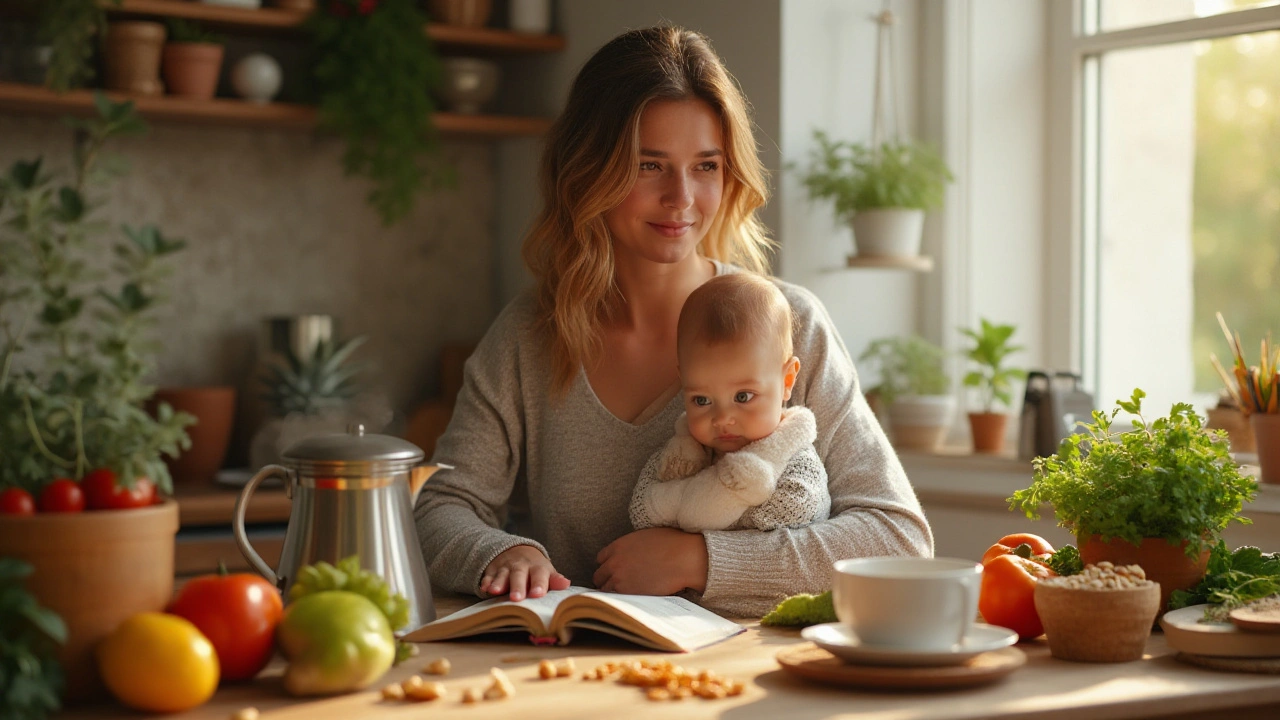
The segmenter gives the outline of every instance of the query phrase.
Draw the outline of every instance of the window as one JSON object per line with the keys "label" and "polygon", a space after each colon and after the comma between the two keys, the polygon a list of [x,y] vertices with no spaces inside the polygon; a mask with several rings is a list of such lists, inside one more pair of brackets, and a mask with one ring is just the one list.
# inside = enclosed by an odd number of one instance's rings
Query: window
{"label": "window", "polygon": [[1151,413],[1164,415],[1174,401],[1211,405],[1222,386],[1208,358],[1213,351],[1229,366],[1230,353],[1216,319],[1218,310],[1241,336],[1250,363],[1257,363],[1260,339],[1270,330],[1280,340],[1280,89],[1280,4],[1241,0],[1080,0],[1064,59],[1076,90],[1069,138],[1057,137],[1076,148],[1072,211],[1079,257],[1080,311],[1077,350],[1100,407],[1107,408],[1139,386],[1148,392]]}

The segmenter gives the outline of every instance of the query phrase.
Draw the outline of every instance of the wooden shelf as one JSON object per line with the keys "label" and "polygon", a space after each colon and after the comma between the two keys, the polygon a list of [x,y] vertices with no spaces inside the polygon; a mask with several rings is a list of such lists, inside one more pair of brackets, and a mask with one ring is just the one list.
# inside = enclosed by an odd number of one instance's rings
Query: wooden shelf
{"label": "wooden shelf", "polygon": [[920,272],[931,272],[933,268],[933,258],[923,256],[907,257],[873,256],[860,256],[852,255],[847,257],[846,267],[857,269],[867,268],[884,269],[896,269]]}
{"label": "wooden shelf", "polygon": [[[153,17],[171,17],[198,21],[216,29],[274,34],[291,34],[298,33],[309,12],[269,7],[257,9],[224,6],[179,0],[124,0],[119,6],[109,4],[105,6],[110,15],[130,18]],[[564,37],[559,35],[519,33],[495,28],[477,28],[431,23],[426,26],[426,34],[443,50],[449,52],[463,51],[482,54],[551,53],[562,51],[566,45]]]}
{"label": "wooden shelf", "polygon": [[[210,100],[197,100],[171,96],[140,96],[108,92],[113,101],[133,100],[138,110],[146,119],[206,124],[281,128],[306,130],[315,127],[316,111],[312,106],[283,103],[258,104],[230,98],[217,98]],[[58,114],[89,115],[94,112],[93,91],[79,90],[60,94],[39,86],[0,82],[0,110],[39,114]],[[546,118],[438,113],[433,116],[435,127],[444,134],[494,137],[536,135],[544,133],[552,122]]]}

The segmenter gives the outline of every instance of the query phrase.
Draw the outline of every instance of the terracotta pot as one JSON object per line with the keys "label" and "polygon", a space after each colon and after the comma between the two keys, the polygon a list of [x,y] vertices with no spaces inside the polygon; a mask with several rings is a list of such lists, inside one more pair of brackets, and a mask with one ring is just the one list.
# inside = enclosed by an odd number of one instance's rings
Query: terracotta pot
{"label": "terracotta pot", "polygon": [[224,46],[213,43],[169,43],[164,46],[162,69],[164,81],[170,94],[207,100],[214,97],[224,54]]}
{"label": "terracotta pot", "polygon": [[159,95],[164,91],[159,77],[161,54],[166,35],[165,27],[160,23],[137,21],[109,23],[105,45],[106,89],[145,95]]}
{"label": "terracotta pot", "polygon": [[66,701],[76,702],[104,695],[93,652],[97,643],[126,619],[143,611],[162,611],[171,599],[174,582],[175,537],[179,524],[178,504],[171,499],[150,507],[130,510],[92,511],[74,514],[39,514],[32,516],[0,516],[0,556],[14,557],[30,563],[35,569],[24,585],[40,603],[58,613],[68,626],[68,641],[58,654],[66,677]]}
{"label": "terracotta pot", "polygon": [[231,436],[236,407],[236,389],[230,386],[159,388],[149,403],[152,408],[160,402],[167,402],[175,410],[189,413],[197,417],[197,423],[186,428],[193,444],[175,460],[166,456],[165,460],[175,483],[202,483],[211,481],[223,464]]}
{"label": "terracotta pot", "polygon": [[1034,591],[1034,606],[1044,625],[1051,655],[1060,659],[1085,662],[1126,662],[1142,659],[1152,627],[1159,612],[1160,588],[1153,583],[1136,588],[1099,590],[1061,587],[1052,584],[1038,583]]}
{"label": "terracotta pot", "polygon": [[1230,451],[1240,453],[1251,453],[1256,452],[1255,438],[1250,419],[1245,417],[1240,410],[1232,408],[1209,408],[1207,412],[1207,421],[1205,425],[1206,429],[1221,429],[1227,431]]}
{"label": "terracotta pot", "polygon": [[1147,578],[1160,584],[1160,614],[1166,609],[1172,592],[1179,589],[1187,590],[1195,586],[1205,575],[1209,556],[1209,550],[1202,551],[1198,559],[1188,557],[1185,552],[1186,543],[1172,544],[1162,538],[1145,538],[1139,546],[1115,538],[1104,544],[1097,535],[1078,539],[1078,548],[1084,564],[1096,564],[1105,560],[1117,565],[1137,564],[1143,568]]}
{"label": "terracotta pot", "polygon": [[968,414],[971,430],[974,451],[978,453],[1000,453],[1003,449],[1008,415],[1001,413],[972,413]]}
{"label": "terracotta pot", "polygon": [[1256,445],[1256,450],[1261,471],[1261,481],[1266,483],[1280,484],[1280,414],[1269,414],[1253,413],[1250,420]]}
{"label": "terracotta pot", "polygon": [[429,6],[429,14],[431,21],[452,25],[475,27],[480,27],[486,25],[489,19],[491,10],[491,0],[430,0]]}

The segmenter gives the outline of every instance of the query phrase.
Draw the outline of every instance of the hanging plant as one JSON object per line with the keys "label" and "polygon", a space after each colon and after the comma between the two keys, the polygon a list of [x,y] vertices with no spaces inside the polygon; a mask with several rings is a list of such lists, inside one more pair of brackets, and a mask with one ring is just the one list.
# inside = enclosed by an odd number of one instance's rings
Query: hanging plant
{"label": "hanging plant", "polygon": [[108,0],[101,2],[94,0],[43,0],[39,5],[39,16],[37,34],[39,42],[50,46],[51,52],[45,79],[46,86],[60,92],[84,86],[94,78],[92,59],[95,46],[101,44],[106,33],[105,5],[119,6],[122,0]]}
{"label": "hanging plant", "polygon": [[427,186],[438,186],[448,176],[429,158],[438,148],[438,140],[430,119],[435,107],[429,93],[441,76],[440,61],[424,31],[428,19],[413,0],[324,0],[306,23],[314,47],[313,82],[319,105],[319,125],[340,135],[347,142],[342,162],[347,175],[366,175],[375,185],[366,198],[388,226],[404,217],[412,208],[416,194]]}

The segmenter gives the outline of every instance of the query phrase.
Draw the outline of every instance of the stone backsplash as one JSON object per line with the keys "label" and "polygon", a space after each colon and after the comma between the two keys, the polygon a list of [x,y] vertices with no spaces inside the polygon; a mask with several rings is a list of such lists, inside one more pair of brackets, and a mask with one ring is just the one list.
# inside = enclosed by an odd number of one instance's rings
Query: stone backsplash
{"label": "stone backsplash", "polygon": [[[108,203],[97,216],[118,225],[155,223],[167,236],[185,238],[189,246],[177,256],[172,300],[163,307],[156,334],[161,344],[155,378],[156,385],[232,384],[243,388],[255,362],[261,318],[321,312],[336,317],[339,336],[366,335],[369,341],[357,354],[369,369],[365,375],[402,418],[418,401],[436,394],[439,351],[444,344],[477,341],[495,315],[493,148],[488,142],[445,138],[443,156],[457,169],[457,188],[424,194],[412,214],[395,227],[385,229],[363,198],[369,186],[362,180],[344,178],[340,162],[341,142],[312,133],[269,129],[153,124],[148,136],[118,140],[109,148],[129,162],[130,173],[111,187]],[[46,166],[67,167],[72,133],[57,118],[0,115],[0,165],[6,170],[12,161],[45,155]]]}

